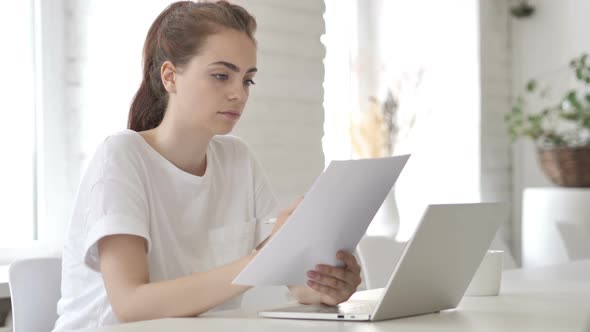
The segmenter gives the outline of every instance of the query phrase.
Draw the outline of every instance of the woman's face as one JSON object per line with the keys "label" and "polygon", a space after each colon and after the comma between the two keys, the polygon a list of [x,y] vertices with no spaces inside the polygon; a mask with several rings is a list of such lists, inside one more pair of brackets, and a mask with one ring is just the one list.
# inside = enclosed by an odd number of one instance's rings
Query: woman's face
{"label": "woman's face", "polygon": [[[173,89],[169,89],[170,93],[168,111],[175,112],[173,118],[177,125],[193,130],[197,130],[212,135],[222,135],[231,132],[241,115],[249,96],[249,90],[256,72],[256,47],[254,43],[245,33],[230,29],[225,29],[208,37],[198,54],[191,59],[183,68],[177,68],[173,76]],[[166,71],[162,70],[162,77],[166,80]]]}

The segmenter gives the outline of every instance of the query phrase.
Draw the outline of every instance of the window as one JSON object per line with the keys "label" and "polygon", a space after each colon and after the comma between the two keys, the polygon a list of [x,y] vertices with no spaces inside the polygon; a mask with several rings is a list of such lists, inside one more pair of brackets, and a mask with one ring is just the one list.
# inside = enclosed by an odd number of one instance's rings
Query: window
{"label": "window", "polygon": [[[173,1],[167,0],[141,1],[141,7],[134,1],[122,1],[117,6],[117,10],[113,10],[112,2],[98,1],[82,5],[83,9],[78,9],[77,15],[80,22],[77,42],[82,44],[78,53],[70,55],[81,63],[77,79],[81,84],[74,86],[77,95],[71,98],[77,98],[79,104],[72,107],[77,109],[79,120],[79,145],[76,152],[82,159],[77,171],[82,173],[86,168],[98,145],[109,135],[126,128],[129,105],[141,81],[141,62],[144,39],[152,22],[163,9]],[[130,13],[134,13],[130,25]]]}
{"label": "window", "polygon": [[[481,199],[480,134],[479,27],[479,13],[478,2],[465,0],[458,6],[443,2],[425,0],[403,1],[326,0],[326,34],[323,38],[326,48],[325,108],[326,116],[324,147],[326,161],[357,157],[354,144],[358,123],[355,119],[378,107],[377,114],[387,107],[395,108],[397,130],[394,139],[390,139],[394,155],[412,153],[411,157],[396,184],[395,194],[387,198],[395,201],[390,211],[382,211],[388,204],[384,205],[367,231],[369,235],[394,236],[402,242],[410,238],[426,204],[477,201]],[[382,121],[364,132],[376,133],[388,121]],[[395,102],[386,105],[389,91],[395,96]]]}
{"label": "window", "polygon": [[37,208],[36,181],[37,164],[36,137],[37,118],[35,98],[35,44],[34,5],[33,1],[1,1],[0,6],[0,39],[3,45],[0,54],[0,61],[3,70],[0,82],[0,104],[3,122],[0,132],[0,161],[1,165],[0,180],[0,202],[2,202],[2,216],[0,220],[0,247],[13,247],[23,242],[36,239]]}

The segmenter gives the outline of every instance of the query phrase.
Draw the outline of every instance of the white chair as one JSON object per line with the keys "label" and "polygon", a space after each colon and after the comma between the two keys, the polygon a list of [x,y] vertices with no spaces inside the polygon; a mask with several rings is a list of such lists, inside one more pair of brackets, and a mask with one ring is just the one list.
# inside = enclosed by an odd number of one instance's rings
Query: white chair
{"label": "white chair", "polygon": [[12,319],[14,332],[45,331],[51,331],[57,319],[56,305],[60,297],[61,277],[61,258],[36,258],[16,261],[11,264],[9,268],[9,283],[12,307]]}
{"label": "white chair", "polygon": [[527,188],[523,191],[522,204],[522,267],[536,267],[566,263],[573,260],[590,258],[590,224],[588,216],[590,212],[590,188],[540,187]]}
{"label": "white chair", "polygon": [[590,239],[590,233],[587,225],[568,222],[556,221],[554,226],[556,226],[569,260],[579,260],[590,259],[590,245],[588,239]]}
{"label": "white chair", "polygon": [[396,241],[394,238],[382,236],[364,236],[357,247],[357,251],[361,266],[363,279],[366,289],[372,289],[385,287],[394,269],[398,262],[405,247],[406,243]]}

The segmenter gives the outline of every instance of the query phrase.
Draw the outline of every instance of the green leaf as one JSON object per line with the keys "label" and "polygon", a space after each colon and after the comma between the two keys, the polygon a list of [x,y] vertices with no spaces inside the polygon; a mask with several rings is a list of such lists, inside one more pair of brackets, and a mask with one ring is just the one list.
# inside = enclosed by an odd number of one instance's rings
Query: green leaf
{"label": "green leaf", "polygon": [[573,107],[577,110],[581,110],[582,108],[582,106],[577,97],[577,91],[573,90],[572,90],[567,94],[566,98],[572,106]]}
{"label": "green leaf", "polygon": [[536,80],[532,79],[527,82],[526,87],[527,92],[532,92],[536,89],[537,85],[537,84]]}
{"label": "green leaf", "polygon": [[582,69],[578,68],[575,71],[576,77],[578,80],[582,80]]}
{"label": "green leaf", "polygon": [[575,100],[577,97],[577,91],[575,90],[571,90],[569,91],[568,91],[567,95],[567,99],[570,100]]}
{"label": "green leaf", "polygon": [[563,113],[563,112],[559,114],[559,117],[563,119],[573,121],[578,119],[578,117],[577,113]]}
{"label": "green leaf", "polygon": [[558,146],[565,146],[567,142],[567,140],[561,135],[555,132],[552,131],[546,134],[546,139],[550,141],[553,145]]}
{"label": "green leaf", "polygon": [[585,53],[581,56],[580,61],[582,65],[585,65],[586,63],[586,59],[587,61],[588,54]]}
{"label": "green leaf", "polygon": [[521,107],[519,106],[513,106],[511,110],[511,113],[516,114],[521,114],[523,112]]}

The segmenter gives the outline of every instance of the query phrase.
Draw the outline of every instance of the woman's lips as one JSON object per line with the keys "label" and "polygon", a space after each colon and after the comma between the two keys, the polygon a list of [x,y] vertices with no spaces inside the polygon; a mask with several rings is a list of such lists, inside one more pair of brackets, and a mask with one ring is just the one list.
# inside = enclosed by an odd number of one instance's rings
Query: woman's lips
{"label": "woman's lips", "polygon": [[240,112],[232,111],[226,111],[224,112],[219,112],[219,114],[220,114],[227,118],[232,120],[236,120],[240,118],[241,114]]}

